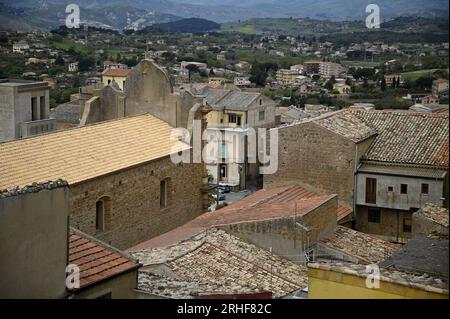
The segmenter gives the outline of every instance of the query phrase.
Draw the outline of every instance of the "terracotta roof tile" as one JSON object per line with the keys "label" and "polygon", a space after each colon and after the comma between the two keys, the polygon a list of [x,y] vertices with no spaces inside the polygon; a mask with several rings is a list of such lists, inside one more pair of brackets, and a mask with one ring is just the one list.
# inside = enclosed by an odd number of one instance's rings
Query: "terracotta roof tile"
{"label": "terracotta roof tile", "polygon": [[127,77],[130,72],[130,70],[128,69],[108,69],[103,72],[104,77],[105,76],[118,77]]}
{"label": "terracotta roof tile", "polygon": [[361,263],[366,264],[378,263],[387,259],[392,256],[395,252],[401,248],[401,245],[391,243],[371,235],[356,231],[346,227],[338,226],[332,235],[324,239],[320,240],[320,244],[332,249],[354,257]]}
{"label": "terracotta roof tile", "polygon": [[173,127],[151,115],[141,115],[82,127],[4,143],[0,143],[0,189],[7,189],[17,186],[22,187],[37,182],[62,178],[72,185],[83,181],[170,155],[173,147],[179,147],[187,150],[190,146],[177,141],[171,141],[170,137]]}
{"label": "terracotta roof tile", "polygon": [[91,238],[77,230],[71,228],[69,240],[69,262],[76,265],[80,268],[80,287],[83,287],[113,276],[117,275],[123,272],[140,266],[137,262],[130,257],[97,240]]}
{"label": "terracotta roof tile", "polygon": [[[277,188],[260,190],[249,196],[239,201],[212,213],[206,213],[180,227],[130,248],[126,251],[133,251],[151,248],[168,246],[186,239],[198,233],[211,227],[218,226],[235,224],[254,221],[260,221],[305,215],[313,209],[328,201],[336,195],[331,195],[319,196],[298,186],[290,186]],[[351,214],[352,210],[338,205],[340,212],[340,217],[339,221]]]}
{"label": "terracotta roof tile", "polygon": [[331,113],[327,113],[324,115],[313,119],[312,121],[317,124],[333,132],[351,140],[355,142],[359,142],[364,140],[376,134],[376,130],[368,125],[363,121],[352,113],[345,110]]}
{"label": "terracotta roof tile", "polygon": [[[211,229],[199,234],[190,240],[181,244],[186,246],[188,250],[179,250],[178,254],[172,255],[172,246],[165,249],[160,248],[136,252],[134,256],[146,265],[163,263],[179,278],[171,278],[152,274],[151,270],[139,272],[139,289],[160,295],[176,298],[192,298],[194,293],[216,293],[220,292],[225,294],[246,293],[268,291],[272,292],[275,297],[281,297],[307,286],[307,274],[306,267],[279,256],[275,255],[264,249],[245,242],[240,239],[221,230]],[[170,257],[165,260],[162,256],[169,252]]]}
{"label": "terracotta roof tile", "polygon": [[374,141],[364,156],[366,160],[404,164],[415,164],[448,167],[449,163],[449,115],[444,113],[438,114],[430,114],[410,112],[393,111],[359,110],[351,110],[346,114],[352,114],[377,131],[377,135]]}
{"label": "terracotta roof tile", "polygon": [[435,223],[444,227],[449,227],[449,211],[446,209],[435,205],[430,203],[429,203],[425,205],[425,206],[415,213],[413,213],[417,216],[420,216],[425,218]]}

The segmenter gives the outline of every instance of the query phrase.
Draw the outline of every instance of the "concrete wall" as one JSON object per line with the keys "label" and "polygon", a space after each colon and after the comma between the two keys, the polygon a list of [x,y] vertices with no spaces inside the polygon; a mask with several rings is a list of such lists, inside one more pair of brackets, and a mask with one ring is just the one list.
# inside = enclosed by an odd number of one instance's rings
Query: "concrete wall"
{"label": "concrete wall", "polygon": [[[356,199],[356,205],[362,205],[394,209],[405,210],[409,210],[412,208],[421,208],[427,203],[432,203],[441,206],[442,204],[441,199],[444,194],[444,183],[442,180],[400,176],[380,175],[365,173],[358,173],[357,176]],[[367,204],[365,199],[366,191],[366,178],[373,178],[377,179],[377,189],[376,204]],[[429,194],[427,195],[421,194],[421,184],[429,184]],[[408,189],[407,194],[401,194],[400,190],[401,184],[408,184]],[[388,192],[388,187],[393,186],[393,192]]]}
{"label": "concrete wall", "polygon": [[65,296],[65,268],[67,263],[68,231],[68,187],[63,187],[50,190],[44,190],[34,193],[27,193],[0,199],[0,298],[60,298]]}
{"label": "concrete wall", "polygon": [[[130,247],[182,225],[203,213],[203,203],[201,190],[202,184],[202,178],[207,175],[203,164],[184,164],[180,166],[173,164],[169,157],[152,162],[76,185],[71,185],[70,208],[70,225],[113,246],[122,249]],[[106,218],[106,231],[99,233],[95,231],[96,201],[105,196],[109,196],[111,205],[111,213]],[[168,208],[160,209],[160,180],[170,179],[169,185]]]}
{"label": "concrete wall", "polygon": [[91,287],[87,287],[76,292],[75,299],[95,299],[105,295],[111,292],[111,299],[135,299],[138,297],[138,293],[135,290],[137,287],[138,270],[136,269],[116,276],[104,281]]}
{"label": "concrete wall", "polygon": [[[251,222],[225,226],[221,227],[226,231],[246,241],[268,250],[272,247],[274,254],[282,256],[295,262],[304,262],[303,250],[304,244],[312,248],[317,242],[317,241],[332,234],[337,226],[336,214],[338,205],[337,200],[337,195],[325,203],[310,212],[305,216],[255,222]],[[312,229],[308,239],[307,233],[295,223],[299,223]]]}
{"label": "concrete wall", "polygon": [[14,109],[10,106],[14,105],[14,96],[12,88],[4,87],[0,87],[0,142],[3,141],[15,139]]}
{"label": "concrete wall", "polygon": [[264,188],[293,185],[299,185],[321,194],[338,194],[339,200],[349,207],[353,207],[354,172],[359,161],[358,153],[367,146],[363,143],[360,144],[358,150],[353,142],[325,129],[313,122],[304,122],[304,123],[278,128],[279,138],[279,146],[278,150],[279,162],[278,170],[274,175],[264,175]]}
{"label": "concrete wall", "polygon": [[[10,87],[6,86],[0,87],[0,141],[3,141],[15,139],[22,137],[21,130],[22,123],[32,121],[31,98],[36,98],[36,110],[37,120],[46,119],[49,117],[49,87],[43,87],[41,83],[37,83],[38,87],[33,87],[33,84],[26,84],[30,87],[25,88],[19,85]],[[44,97],[43,101],[45,104],[41,111],[41,97]]]}
{"label": "concrete wall", "polygon": [[365,282],[366,278],[360,277],[353,275],[339,273],[331,270],[314,269],[308,268],[308,298],[311,299],[448,299],[448,295],[440,294],[398,284],[381,281],[379,289],[371,289],[367,288]]}

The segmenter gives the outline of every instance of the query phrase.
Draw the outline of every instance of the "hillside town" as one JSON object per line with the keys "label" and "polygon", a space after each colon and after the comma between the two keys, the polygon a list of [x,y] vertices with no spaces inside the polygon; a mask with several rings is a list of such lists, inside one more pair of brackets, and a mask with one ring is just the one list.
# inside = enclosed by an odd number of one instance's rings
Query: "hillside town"
{"label": "hillside town", "polygon": [[50,31],[0,30],[0,257],[0,299],[95,299],[449,299],[448,229],[449,225],[449,162],[448,41],[411,42],[397,40],[352,41],[271,31],[260,34],[229,32],[177,33],[117,31],[92,27],[75,30],[63,27]]}

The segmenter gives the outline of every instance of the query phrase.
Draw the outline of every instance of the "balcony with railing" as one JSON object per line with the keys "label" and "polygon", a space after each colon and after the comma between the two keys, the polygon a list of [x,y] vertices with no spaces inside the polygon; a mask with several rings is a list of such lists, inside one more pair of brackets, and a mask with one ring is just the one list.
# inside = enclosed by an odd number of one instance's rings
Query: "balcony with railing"
{"label": "balcony with railing", "polygon": [[54,119],[42,119],[44,120],[39,120],[21,123],[21,136],[22,138],[41,134],[50,132],[54,130],[56,125],[56,120]]}

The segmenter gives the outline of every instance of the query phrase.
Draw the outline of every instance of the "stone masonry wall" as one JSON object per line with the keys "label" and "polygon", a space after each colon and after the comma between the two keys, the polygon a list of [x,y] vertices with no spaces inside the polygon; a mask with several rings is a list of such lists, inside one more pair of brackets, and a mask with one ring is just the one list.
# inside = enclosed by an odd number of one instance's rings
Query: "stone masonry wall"
{"label": "stone masonry wall", "polygon": [[308,122],[279,128],[279,163],[278,170],[274,175],[264,175],[264,188],[271,188],[280,186],[299,185],[321,194],[338,194],[340,201],[350,209],[353,205],[353,195],[356,148],[355,143],[329,131],[312,122]]}
{"label": "stone masonry wall", "polygon": [[[185,164],[178,166],[171,162],[170,157],[166,157],[143,165],[79,184],[71,186],[70,197],[70,225],[88,234],[96,237],[120,249],[125,249],[182,225],[198,216],[203,212],[201,187],[203,177],[205,173],[203,164]],[[96,201],[105,196],[110,197],[110,214],[105,215],[105,231],[101,233],[96,233],[95,225],[96,213]],[[168,206],[160,210],[160,181],[169,178],[168,201]]]}

